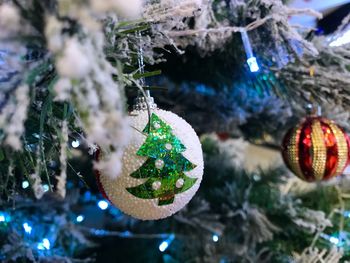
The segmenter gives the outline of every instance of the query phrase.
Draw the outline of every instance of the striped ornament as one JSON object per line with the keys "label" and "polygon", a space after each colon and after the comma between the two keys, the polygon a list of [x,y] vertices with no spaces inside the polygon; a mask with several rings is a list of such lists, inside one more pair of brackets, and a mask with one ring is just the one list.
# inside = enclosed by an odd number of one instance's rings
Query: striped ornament
{"label": "striped ornament", "polygon": [[349,158],[349,138],[343,130],[332,121],[319,117],[307,117],[305,121],[288,131],[288,132],[284,138],[282,146],[282,156],[288,168],[301,179],[311,182],[315,181],[326,180],[341,174],[347,166]]}

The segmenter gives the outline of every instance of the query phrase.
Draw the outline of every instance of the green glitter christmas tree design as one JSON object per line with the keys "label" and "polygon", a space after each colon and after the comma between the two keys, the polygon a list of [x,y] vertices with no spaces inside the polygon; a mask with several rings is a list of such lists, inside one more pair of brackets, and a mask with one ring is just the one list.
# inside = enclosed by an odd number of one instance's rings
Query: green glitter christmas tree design
{"label": "green glitter christmas tree design", "polygon": [[172,132],[171,127],[161,120],[154,112],[151,116],[150,121],[144,129],[144,133],[150,132],[145,141],[136,154],[140,156],[145,156],[149,157],[141,167],[130,175],[134,178],[148,178],[144,183],[135,187],[127,188],[128,192],[137,197],[144,199],[151,199],[158,198],[158,206],[172,204],[176,194],[184,192],[192,187],[195,183],[197,179],[186,176],[184,172],[194,169],[196,165],[187,160],[181,153],[187,149],[181,142]]}

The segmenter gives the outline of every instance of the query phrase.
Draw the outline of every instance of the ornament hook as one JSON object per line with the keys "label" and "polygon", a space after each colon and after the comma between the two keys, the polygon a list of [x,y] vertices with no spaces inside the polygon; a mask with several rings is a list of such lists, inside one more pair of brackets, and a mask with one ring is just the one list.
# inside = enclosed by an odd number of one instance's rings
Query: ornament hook
{"label": "ornament hook", "polygon": [[311,103],[310,103],[306,106],[308,114],[312,116],[318,116],[318,117],[322,116],[322,109],[320,105],[318,104],[315,105]]}

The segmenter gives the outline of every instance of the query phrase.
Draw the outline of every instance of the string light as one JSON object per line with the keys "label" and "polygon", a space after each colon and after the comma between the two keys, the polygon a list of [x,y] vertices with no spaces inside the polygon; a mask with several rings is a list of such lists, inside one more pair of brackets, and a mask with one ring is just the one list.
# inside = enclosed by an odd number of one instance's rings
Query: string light
{"label": "string light", "polygon": [[339,239],[335,237],[334,238],[333,236],[329,238],[329,241],[334,244],[337,245],[338,245],[339,241]]}
{"label": "string light", "polygon": [[43,187],[44,192],[47,192],[49,190],[49,186],[46,184],[44,184]]}
{"label": "string light", "polygon": [[321,237],[327,240],[334,245],[338,247],[343,247],[345,244],[344,240],[346,240],[346,234],[344,232],[340,232],[340,233],[335,234],[331,236],[323,233],[320,234]]}
{"label": "string light", "polygon": [[255,72],[259,71],[259,66],[255,57],[251,57],[247,59],[247,63],[249,67],[251,72]]}
{"label": "string light", "polygon": [[254,56],[249,38],[246,30],[242,29],[244,30],[241,30],[241,36],[244,48],[246,53],[247,59],[247,63],[251,72],[256,72],[260,69],[255,56]]}
{"label": "string light", "polygon": [[109,205],[108,202],[107,202],[104,200],[100,200],[98,203],[99,208],[102,210],[106,210],[107,209]]}
{"label": "string light", "polygon": [[29,182],[27,181],[23,181],[22,184],[22,188],[25,189],[29,187]]}
{"label": "string light", "polygon": [[175,238],[175,235],[173,234],[171,234],[168,238],[160,243],[159,248],[160,251],[163,252],[166,250]]}
{"label": "string light", "polygon": [[47,238],[45,238],[41,241],[43,242],[38,243],[37,248],[40,250],[49,250],[51,245],[50,242]]}
{"label": "string light", "polygon": [[24,229],[27,234],[31,234],[32,228],[26,221],[23,225],[23,227]]}
{"label": "string light", "polygon": [[83,221],[84,220],[84,216],[82,215],[78,215],[76,219],[77,222],[79,223]]}
{"label": "string light", "polygon": [[10,214],[9,214],[5,212],[0,211],[0,223],[3,222],[9,222],[11,221],[11,217]]}
{"label": "string light", "polygon": [[213,243],[214,242],[218,242],[219,238],[219,236],[215,234],[212,236]]}
{"label": "string light", "polygon": [[159,250],[162,252],[163,252],[168,248],[169,244],[167,241],[163,241],[159,246]]}
{"label": "string light", "polygon": [[71,142],[71,146],[74,148],[78,148],[80,145],[80,141],[79,140],[75,140]]}
{"label": "string light", "polygon": [[350,211],[345,211],[344,214],[344,216],[350,218]]}

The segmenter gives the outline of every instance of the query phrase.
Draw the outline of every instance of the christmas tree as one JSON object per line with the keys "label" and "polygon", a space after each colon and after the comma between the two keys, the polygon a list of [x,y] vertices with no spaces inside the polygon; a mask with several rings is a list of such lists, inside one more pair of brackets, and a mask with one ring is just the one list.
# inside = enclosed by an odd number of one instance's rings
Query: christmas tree
{"label": "christmas tree", "polygon": [[196,166],[184,157],[181,153],[187,149],[172,132],[171,127],[161,120],[154,112],[151,116],[150,121],[142,132],[146,133],[148,132],[145,142],[137,152],[137,155],[149,157],[143,165],[136,171],[131,174],[132,177],[137,178],[149,178],[145,183],[135,187],[126,189],[136,197],[147,199],[159,198],[158,205],[165,205],[173,203],[176,194],[182,193],[192,187],[197,179],[186,176],[184,172],[194,169]]}

